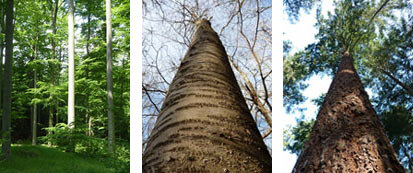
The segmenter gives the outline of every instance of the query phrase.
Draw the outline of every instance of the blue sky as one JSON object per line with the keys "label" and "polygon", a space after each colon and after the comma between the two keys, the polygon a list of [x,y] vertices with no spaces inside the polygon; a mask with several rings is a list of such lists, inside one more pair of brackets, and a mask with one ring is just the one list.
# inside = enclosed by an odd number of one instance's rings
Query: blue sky
{"label": "blue sky", "polygon": [[[313,26],[316,22],[316,7],[308,13],[301,11],[299,21],[293,24],[288,20],[288,16],[284,13],[281,23],[283,27],[283,40],[290,40],[292,43],[292,49],[291,54],[304,49],[307,45],[316,41],[314,37],[318,30]],[[305,82],[308,84],[308,88],[303,91],[303,94],[308,100],[299,106],[307,109],[302,112],[297,112],[289,114],[284,111],[283,115],[282,122],[283,129],[292,126],[296,126],[296,119],[301,117],[304,115],[305,119],[309,120],[310,119],[315,118],[318,111],[318,107],[311,102],[311,100],[320,96],[321,94],[326,93],[332,80],[331,76],[323,75],[315,75]],[[280,164],[281,168],[276,168],[282,170],[281,172],[290,172],[293,168],[297,158],[296,154],[292,154],[288,151],[284,151],[281,153],[273,153],[273,156],[279,157],[283,158],[283,164]],[[322,0],[322,11],[323,15],[326,15],[328,11],[333,11],[333,0]]]}

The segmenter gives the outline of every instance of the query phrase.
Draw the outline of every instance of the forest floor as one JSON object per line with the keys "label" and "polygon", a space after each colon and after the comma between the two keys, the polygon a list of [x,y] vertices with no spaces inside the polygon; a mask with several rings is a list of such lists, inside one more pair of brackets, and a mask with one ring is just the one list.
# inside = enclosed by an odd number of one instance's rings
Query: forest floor
{"label": "forest floor", "polygon": [[83,157],[83,156],[73,153],[66,153],[54,148],[50,148],[42,146],[18,145],[12,145],[12,158],[9,160],[0,160],[0,173],[18,173],[22,172],[33,173],[52,173],[56,172],[63,173],[74,173],[72,172],[80,173],[115,172],[114,170],[109,168],[105,167],[104,163],[94,158]]}

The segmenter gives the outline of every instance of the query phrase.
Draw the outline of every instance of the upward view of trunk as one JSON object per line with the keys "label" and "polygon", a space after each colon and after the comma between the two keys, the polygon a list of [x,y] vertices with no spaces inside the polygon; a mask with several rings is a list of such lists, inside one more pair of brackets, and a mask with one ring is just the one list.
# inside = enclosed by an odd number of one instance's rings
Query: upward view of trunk
{"label": "upward view of trunk", "polygon": [[108,149],[109,153],[113,153],[114,147],[115,138],[114,129],[113,107],[114,107],[113,101],[113,97],[112,93],[113,89],[112,66],[112,29],[111,8],[111,0],[106,0],[106,20],[107,30],[106,28],[107,36],[107,88],[108,110]]}
{"label": "upward view of trunk", "polygon": [[74,102],[75,98],[74,91],[75,93],[74,82],[74,5],[73,0],[69,0],[69,6],[68,27],[68,51],[69,65],[68,70],[69,68],[68,93],[68,124],[69,128],[74,128],[75,124],[74,125],[75,120],[74,109]]}
{"label": "upward view of trunk", "polygon": [[342,61],[334,78],[320,110],[308,141],[294,168],[293,172],[376,172],[397,173],[404,172],[403,168],[400,164],[392,147],[386,135],[379,119],[369,100],[368,96],[354,67],[352,58],[347,51],[343,56]]}
{"label": "upward view of trunk", "polygon": [[239,87],[228,60],[226,52],[218,36],[211,26],[210,22],[204,18],[196,22],[197,28],[189,48],[170,86],[154,128],[151,133],[143,155],[143,172],[271,172],[271,157],[266,147]]}
{"label": "upward view of trunk", "polygon": [[2,124],[2,129],[1,133],[3,137],[2,142],[2,154],[4,158],[9,159],[11,154],[10,149],[11,151],[11,97],[12,83],[11,79],[12,71],[13,44],[13,33],[14,29],[13,22],[13,10],[14,4],[13,0],[7,0],[6,5],[7,5],[6,12],[6,26],[5,30],[6,36],[5,34],[6,47],[5,62],[5,66],[3,86],[3,101]]}

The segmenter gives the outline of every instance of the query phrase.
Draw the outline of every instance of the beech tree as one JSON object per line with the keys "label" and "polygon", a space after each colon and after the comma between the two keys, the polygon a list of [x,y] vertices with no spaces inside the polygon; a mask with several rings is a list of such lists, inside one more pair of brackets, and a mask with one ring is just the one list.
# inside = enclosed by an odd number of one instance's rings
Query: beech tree
{"label": "beech tree", "polygon": [[196,30],[188,50],[169,88],[153,131],[150,136],[143,157],[143,172],[203,172],[207,171],[220,172],[271,172],[271,157],[264,143],[245,102],[227,57],[226,51],[217,35],[212,28],[210,22],[205,19],[195,20]]}
{"label": "beech tree", "polygon": [[74,5],[73,0],[69,0],[69,5],[68,26],[68,52],[69,64],[68,68],[69,78],[68,83],[69,87],[68,92],[68,127],[73,128],[75,124],[75,98],[75,94],[74,76],[75,74],[74,69],[75,71],[74,62],[74,48],[75,44],[74,39]]}
{"label": "beech tree", "polygon": [[113,94],[112,92],[113,88],[112,67],[112,29],[111,8],[111,0],[106,0],[106,35],[107,33],[106,51],[107,61],[106,59],[107,69],[107,88],[108,110],[108,151],[113,154],[114,140],[115,139],[114,132],[114,123],[113,106],[114,108],[113,101]]}
{"label": "beech tree", "polygon": [[[20,150],[20,146],[30,142],[35,145],[50,145],[55,153],[61,150],[77,155],[97,157],[103,160],[109,160],[106,165],[117,172],[124,172],[129,169],[129,44],[129,0],[112,0],[112,50],[111,54],[113,87],[112,94],[114,98],[112,113],[117,117],[112,121],[119,125],[114,128],[112,133],[116,143],[112,154],[108,154],[108,102],[106,60],[106,29],[105,0],[90,1],[86,0],[77,0],[72,2],[76,9],[73,13],[76,24],[73,35],[76,39],[74,58],[75,92],[75,127],[68,127],[68,110],[69,46],[68,31],[69,1],[54,0],[15,1],[14,24],[14,32],[13,37],[14,43],[12,84],[13,83],[11,111],[11,125],[12,129],[11,140],[12,145],[11,150],[13,155],[20,157],[13,151],[33,152],[25,150],[29,148],[37,150],[38,146],[25,146]],[[2,167],[7,171],[8,165],[3,163]],[[0,40],[4,40],[4,34],[0,34]],[[51,149],[42,147],[42,151]]]}

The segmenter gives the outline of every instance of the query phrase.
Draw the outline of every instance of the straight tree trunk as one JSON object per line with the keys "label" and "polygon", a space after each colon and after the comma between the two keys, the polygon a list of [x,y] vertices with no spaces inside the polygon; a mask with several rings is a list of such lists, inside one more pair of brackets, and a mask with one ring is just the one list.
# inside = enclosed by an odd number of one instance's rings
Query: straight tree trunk
{"label": "straight tree trunk", "polygon": [[[92,136],[92,119],[89,114],[89,92],[86,92],[85,101],[86,99],[85,106],[85,115],[88,125],[88,129],[87,134],[88,136]],[[89,58],[89,44],[91,31],[90,26],[91,17],[90,13],[88,13],[88,17],[87,22],[88,20],[87,27],[87,33],[86,50],[86,57]],[[89,67],[88,69],[89,62],[86,62],[85,73],[85,77],[87,81],[89,77]]]}
{"label": "straight tree trunk", "polygon": [[[33,112],[32,131],[32,146],[37,145],[37,103],[34,103],[33,108]],[[33,78],[34,78],[33,86],[36,92],[37,88],[37,71],[38,70],[34,69],[34,74]],[[34,54],[33,58],[35,62],[37,59],[37,48],[38,47],[34,46]]]}
{"label": "straight tree trunk", "polygon": [[405,172],[397,159],[396,155],[386,135],[379,119],[369,100],[368,96],[354,67],[352,58],[347,51],[343,56],[342,61],[329,89],[318,115],[310,137],[305,146],[305,148],[299,157],[295,166],[292,172],[350,172],[392,172],[394,173]]}
{"label": "straight tree trunk", "polygon": [[201,19],[196,22],[197,28],[187,52],[170,86],[154,128],[151,133],[143,157],[143,172],[272,172],[271,157],[255,123],[242,94],[228,60],[226,52],[218,36],[211,26],[210,22],[205,19]]}
{"label": "straight tree trunk", "polygon": [[106,21],[107,29],[106,27],[107,39],[107,88],[108,96],[107,94],[109,108],[108,109],[108,149],[109,153],[113,153],[114,147],[115,138],[114,127],[114,121],[113,108],[114,106],[113,101],[113,97],[112,93],[113,89],[112,66],[112,29],[111,8],[111,0],[106,0]]}
{"label": "straight tree trunk", "polygon": [[[0,39],[0,114],[2,111],[2,96],[3,78],[3,56],[4,56],[3,52],[5,44],[3,39]],[[5,4],[5,1],[0,0],[1,4],[0,11],[0,34],[3,33],[4,33],[5,23],[5,12],[4,8]]]}
{"label": "straight tree trunk", "polygon": [[[51,1],[51,8],[52,17],[51,15],[52,23],[52,31],[53,35],[55,35],[56,35],[57,31],[56,23],[57,19],[58,8],[59,0],[55,0],[55,1],[53,4]],[[51,97],[49,109],[49,128],[53,127],[53,120],[54,114],[53,110],[55,105],[54,95],[53,93],[49,93],[51,94],[50,97]],[[50,85],[52,89],[54,86],[55,74],[55,65],[53,60],[51,65],[50,63]],[[54,60],[56,60],[56,45],[54,36],[53,37],[51,40],[52,48],[52,55],[51,59]],[[51,147],[51,141],[48,141],[48,146]],[[50,131],[47,133],[50,135],[53,133]]]}
{"label": "straight tree trunk", "polygon": [[74,73],[74,43],[74,4],[73,0],[69,0],[69,6],[68,27],[68,38],[69,36],[68,45],[69,67],[69,74],[68,101],[68,124],[69,128],[73,129],[75,125],[75,111],[74,106],[75,94],[74,96],[75,89],[74,82],[75,78]]}
{"label": "straight tree trunk", "polygon": [[11,97],[12,83],[11,79],[12,73],[12,69],[13,47],[13,33],[14,29],[13,22],[13,12],[14,4],[13,0],[7,0],[6,17],[6,33],[5,37],[6,45],[5,68],[4,76],[3,99],[2,133],[3,137],[2,142],[2,154],[6,159],[10,159],[11,153]]}
{"label": "straight tree trunk", "polygon": [[[32,132],[32,145],[37,145],[37,104],[36,102],[33,106],[33,120],[32,129],[33,127]],[[34,87],[36,91],[37,88],[37,72],[35,69],[34,74]]]}

